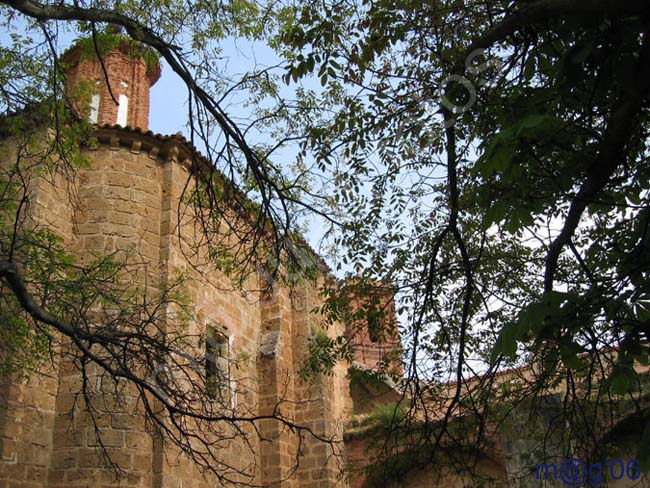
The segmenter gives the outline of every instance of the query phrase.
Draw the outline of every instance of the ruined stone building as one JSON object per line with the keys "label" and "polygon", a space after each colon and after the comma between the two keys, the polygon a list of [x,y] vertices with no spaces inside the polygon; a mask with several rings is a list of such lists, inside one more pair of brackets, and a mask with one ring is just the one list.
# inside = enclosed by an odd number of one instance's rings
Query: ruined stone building
{"label": "ruined stone building", "polygon": [[[33,224],[53,230],[80,263],[121,250],[133,250],[147,270],[132,277],[135,285],[167,282],[182,273],[186,278],[182,291],[194,309],[187,332],[199,337],[212,336],[211,351],[237,365],[226,370],[229,408],[244,415],[271,416],[280,409],[283,417],[327,439],[336,439],[335,447],[270,418],[260,421],[253,435],[228,437],[214,446],[215,455],[227,466],[244,473],[239,481],[257,485],[287,488],[362,487],[367,479],[365,472],[349,479],[344,475],[348,462],[354,470],[367,464],[373,430],[350,422],[356,416],[364,417],[378,403],[392,404],[402,397],[391,381],[368,383],[352,372],[376,369],[386,353],[400,352],[397,337],[373,336],[372,330],[351,332],[351,324],[337,322],[326,327],[321,316],[313,311],[323,304],[317,287],[330,277],[324,268],[318,278],[293,287],[276,284],[270,293],[261,293],[259,283],[247,283],[250,293],[244,293],[224,273],[189,255],[184,245],[197,239],[192,225],[180,226],[183,218],[178,211],[197,151],[183,136],[154,134],[148,130],[149,90],[161,74],[159,66],[133,54],[125,44],[105,54],[103,64],[72,49],[65,57],[69,64],[68,84],[90,83],[89,117],[94,124],[93,143],[83,150],[90,164],[79,169],[71,181],[58,174],[35,178],[27,211]],[[143,420],[141,403],[127,392],[119,403],[103,402],[92,423],[79,396],[82,378],[77,367],[65,359],[44,364],[26,380],[5,376],[0,383],[0,488],[130,487],[135,488],[211,488],[222,485],[209,473],[205,473],[174,446],[160,441]],[[541,486],[530,473],[513,479],[525,463],[515,455],[527,441],[521,427],[528,422],[523,414],[518,425],[495,440],[493,451],[481,453],[475,466],[498,486]],[[358,345],[354,359],[336,364],[331,374],[305,379],[300,375],[315,335],[326,333],[333,337],[348,335]],[[441,473],[434,467],[416,470],[400,481],[403,487],[473,487],[472,479]],[[387,289],[380,298],[388,308],[389,321],[395,322],[391,291]],[[516,371],[502,375],[501,382],[516,382]],[[108,465],[100,446],[115,466]],[[624,480],[609,486],[628,486]],[[99,381],[95,388],[107,387]]]}

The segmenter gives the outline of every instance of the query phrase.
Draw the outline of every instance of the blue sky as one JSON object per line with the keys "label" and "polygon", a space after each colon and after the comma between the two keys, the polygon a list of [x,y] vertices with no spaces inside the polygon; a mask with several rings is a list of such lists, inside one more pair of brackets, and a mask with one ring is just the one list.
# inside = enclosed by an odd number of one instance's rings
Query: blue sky
{"label": "blue sky", "polygon": [[181,80],[172,71],[169,66],[163,63],[161,77],[151,90],[150,107],[150,118],[149,122],[150,128],[153,132],[164,134],[172,134],[180,131],[186,134],[185,128],[187,116],[187,90]]}
{"label": "blue sky", "polygon": [[[183,82],[162,59],[162,70],[161,77],[151,89],[149,127],[153,132],[165,135],[181,132],[184,136],[189,138],[189,132],[187,128],[187,88]],[[263,67],[277,64],[279,59],[272,49],[259,43],[249,43],[239,40],[226,39],[221,42],[224,67],[228,75],[236,79],[244,73],[251,70],[254,66]],[[325,230],[325,224],[315,217],[306,223],[307,232],[305,236],[314,249],[318,250]],[[237,96],[227,102],[227,112],[235,119],[241,117],[246,118],[250,110],[241,105],[246,101]],[[289,147],[276,152],[273,158],[277,164],[287,167],[293,163],[296,153],[294,148]],[[320,86],[316,79],[308,79],[305,82],[309,88],[320,90]],[[290,98],[296,85],[282,88]],[[271,136],[267,134],[252,134],[264,140]],[[260,142],[259,138],[253,142]]]}

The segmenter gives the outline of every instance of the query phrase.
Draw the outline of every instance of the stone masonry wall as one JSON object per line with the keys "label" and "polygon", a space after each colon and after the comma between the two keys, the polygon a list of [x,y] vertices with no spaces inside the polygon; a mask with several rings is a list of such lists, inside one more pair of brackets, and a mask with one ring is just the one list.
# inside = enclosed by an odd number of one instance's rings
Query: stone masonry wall
{"label": "stone masonry wall", "polygon": [[[320,375],[313,378],[301,379],[297,383],[297,397],[301,400],[300,407],[296,409],[296,422],[300,425],[308,426],[320,439],[308,434],[303,437],[300,449],[302,454],[297,475],[298,486],[302,488],[331,488],[348,486],[343,476],[345,468],[345,455],[342,442],[345,423],[351,414],[351,405],[347,377],[348,364],[338,363],[329,375]],[[294,364],[296,377],[300,378],[300,368],[307,356],[310,342],[315,334],[324,331],[332,338],[344,334],[344,326],[340,323],[335,323],[326,328],[321,317],[311,312],[318,304],[319,297],[318,290],[323,281],[314,286],[303,286],[294,298],[293,316],[296,332],[294,339]],[[322,439],[329,439],[333,442],[323,442]]]}
{"label": "stone masonry wall", "polygon": [[[274,284],[270,293],[261,292],[267,285],[264,276],[252,276],[243,292],[209,261],[200,228],[195,227],[193,209],[183,200],[195,182],[188,172],[197,153],[181,136],[155,136],[148,130],[149,88],[160,76],[160,66],[148,66],[142,57],[134,56],[128,42],[94,60],[78,44],[61,57],[67,68],[67,89],[79,114],[87,118],[91,107],[89,97],[99,94],[95,142],[85,149],[91,165],[69,173],[38,179],[27,214],[33,225],[47,227],[59,235],[78,263],[85,266],[102,256],[111,255],[130,264],[123,275],[142,296],[153,297],[163,284],[184,276],[183,295],[194,311],[185,333],[205,338],[209,327],[218,327],[227,337],[231,366],[230,386],[231,407],[238,416],[267,419],[241,426],[246,439],[238,435],[213,447],[221,464],[242,472],[238,480],[259,485],[289,488],[335,488],[348,486],[340,474],[344,471],[343,430],[352,410],[347,377],[348,364],[336,364],[331,374],[305,379],[301,374],[313,335],[324,330],[333,338],[347,332],[343,324],[324,325],[322,318],[312,312],[321,305],[317,283],[306,282],[290,287]],[[141,404],[132,386],[108,377],[94,364],[86,370],[94,413],[91,418],[85,399],[80,396],[83,378],[79,370],[78,352],[66,339],[59,340],[55,364],[45,364],[26,381],[0,377],[0,488],[80,488],[84,487],[169,488],[212,488],[219,483],[212,474],[202,472],[184,455],[155,436],[145,424]],[[361,361],[373,368],[386,348],[361,335]],[[160,319],[160,327],[169,331],[181,326],[171,305]],[[120,94],[128,98],[127,128],[117,127]],[[194,354],[199,358],[206,352],[198,342]],[[1,154],[0,163],[11,160],[11,154]],[[269,417],[279,414],[287,421],[283,422]],[[111,392],[117,387],[122,393],[117,396]],[[83,84],[85,92],[74,91]],[[399,342],[391,339],[389,349]]]}
{"label": "stone masonry wall", "polygon": [[[46,361],[37,372],[31,372],[26,379],[18,379],[14,375],[0,376],[0,486],[4,488],[40,488],[45,486],[52,447],[59,367],[58,363]],[[73,234],[72,215],[74,185],[67,185],[67,180],[60,175],[44,173],[39,175],[24,176],[28,179],[29,195],[24,224],[26,228],[37,229],[43,226],[57,229],[57,233],[67,245],[71,242]],[[17,153],[8,144],[3,144],[0,161],[0,170],[4,172],[17,162]],[[37,144],[21,156],[26,159],[19,163],[29,165],[30,158],[40,157]]]}
{"label": "stone masonry wall", "polygon": [[[75,228],[73,247],[79,264],[87,265],[99,256],[115,253],[117,259],[148,263],[145,268],[137,266],[138,273],[131,276],[134,288],[158,282],[157,266],[160,252],[160,223],[162,191],[159,175],[160,165],[157,159],[132,148],[116,145],[102,145],[88,153],[92,166],[78,171],[78,201],[73,220]],[[116,482],[115,473],[97,449],[102,442],[110,459],[128,474],[120,486],[151,487],[152,440],[144,428],[144,422],[138,411],[137,395],[127,387],[119,399],[110,393],[113,384],[95,368],[90,368],[91,387],[95,393],[105,392],[93,399],[98,432],[86,411],[86,404],[79,395],[82,381],[81,374],[70,358],[61,366],[54,427],[54,441],[48,488],[64,488],[96,485],[111,486]]]}
{"label": "stone masonry wall", "polygon": [[[208,325],[219,324],[229,337],[231,356],[238,364],[232,371],[233,397],[239,415],[252,416],[280,413],[289,421],[305,425],[324,438],[342,439],[343,420],[349,410],[345,366],[338,366],[333,375],[303,382],[299,373],[308,352],[308,341],[321,320],[311,312],[319,302],[315,286],[307,283],[295,290],[279,287],[272,296],[240,293],[224,274],[210,267],[201,252],[188,259],[199,236],[189,221],[180,221],[182,232],[178,232],[179,219],[192,219],[182,208],[182,194],[189,177],[185,142],[117,128],[102,128],[97,131],[98,145],[87,152],[92,165],[79,170],[73,182],[75,199],[61,193],[64,183],[42,184],[32,219],[60,233],[80,264],[87,264],[99,256],[112,253],[144,263],[132,277],[133,286],[154,293],[158,282],[183,274],[187,277],[184,293],[194,308],[196,320],[189,325],[188,333],[203,336]],[[63,340],[61,347],[65,360],[53,370],[46,365],[27,383],[4,381],[0,386],[10,402],[0,406],[0,436],[2,440],[0,486],[12,488],[72,488],[91,487],[167,488],[183,486],[206,488],[215,486],[216,481],[193,465],[186,457],[153,437],[145,426],[136,395],[126,386],[120,399],[109,393],[112,386],[97,368],[89,367],[89,378],[95,386],[96,430],[79,395],[82,379],[74,359],[74,348]],[[342,487],[340,454],[303,431],[303,435],[272,419],[260,423],[261,442],[251,427],[249,445],[236,437],[218,452],[224,463],[244,471],[253,466],[252,483],[291,487]],[[120,480],[98,449],[100,438],[111,461],[123,471]],[[330,330],[331,334],[343,333],[343,325]],[[261,287],[255,280],[249,284],[252,291]],[[168,327],[176,326],[170,317]]]}

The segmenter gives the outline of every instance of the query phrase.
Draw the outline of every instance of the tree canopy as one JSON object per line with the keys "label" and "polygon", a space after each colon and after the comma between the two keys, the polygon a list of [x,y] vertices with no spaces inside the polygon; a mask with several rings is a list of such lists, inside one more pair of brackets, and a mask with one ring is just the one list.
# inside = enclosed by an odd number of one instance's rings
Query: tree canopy
{"label": "tree canopy", "polygon": [[[439,404],[446,412],[442,426],[436,414],[424,419],[436,425],[434,434],[420,440],[433,452],[453,436],[453,419],[463,408],[481,418],[489,409],[489,396],[467,395],[462,385],[469,378],[524,364],[539,365],[535,379],[512,396],[533,398],[545,388],[566,383],[564,410],[573,438],[595,443],[595,419],[608,412],[610,395],[628,395],[640,382],[635,364],[648,365],[650,322],[650,172],[647,134],[650,108],[650,8],[646,1],[489,0],[462,2],[383,1],[257,2],[45,2],[14,0],[2,2],[6,24],[22,18],[32,30],[3,43],[1,107],[9,115],[43,100],[62,104],[56,39],[63,28],[93,36],[108,25],[123,27],[126,35],[156,51],[188,86],[190,139],[202,140],[211,165],[240,186],[263,231],[251,239],[260,243],[260,255],[300,261],[289,241],[308,216],[326,226],[323,249],[332,249],[331,262],[342,273],[354,274],[360,289],[378,281],[395,284],[405,357],[405,377],[401,379],[412,413],[437,396],[439,382],[456,382]],[[279,65],[257,69],[238,80],[229,80],[219,62],[219,43],[230,35],[269,45],[278,52]],[[3,233],[0,277],[18,294],[12,276],[18,239],[10,218]],[[222,106],[223,98],[235,88],[243,89],[255,109],[253,119],[241,123]],[[349,357],[349,342],[338,341],[317,352],[325,368],[336,358]],[[326,311],[336,318],[344,301],[338,288],[329,290]],[[585,415],[578,402],[595,400],[595,412]],[[15,345],[27,337],[23,327],[11,329]],[[221,216],[209,185],[207,195],[215,216]],[[293,146],[296,157],[289,161],[278,149]],[[251,134],[264,134],[265,144],[250,143]],[[59,139],[58,153],[75,152]],[[40,117],[56,117],[50,106]],[[31,315],[36,322],[50,323],[46,317]],[[231,251],[234,260],[251,258]],[[207,240],[218,251],[220,242]]]}
{"label": "tree canopy", "polygon": [[[636,364],[648,364],[648,146],[649,70],[648,6],[643,3],[537,1],[525,2],[471,2],[326,2],[302,6],[296,22],[282,34],[290,64],[284,81],[316,75],[323,87],[311,117],[305,118],[303,149],[312,154],[322,170],[337,183],[331,202],[333,211],[345,216],[335,242],[343,249],[341,260],[360,273],[397,282],[405,327],[407,388],[414,411],[438,394],[432,380],[456,382],[446,401],[439,404],[449,414],[426,444],[433,452],[454,435],[446,419],[465,410],[487,419],[489,398],[464,393],[464,381],[477,374],[487,375],[505,367],[538,364],[539,372],[515,398],[532,398],[543,389],[562,384],[569,437],[596,444],[597,417],[608,411],[610,394],[626,395],[638,385]],[[579,403],[595,399],[595,409],[587,416]]]}
{"label": "tree canopy", "polygon": [[[315,74],[323,86],[313,115],[305,119],[303,148],[336,183],[331,209],[346,216],[336,240],[343,250],[342,260],[361,273],[396,282],[404,316],[408,390],[412,408],[427,401],[433,380],[456,381],[444,409],[451,415],[469,401],[478,418],[488,411],[484,399],[464,393],[463,383],[472,376],[524,364],[539,364],[540,372],[520,399],[558,383],[567,384],[564,406],[571,437],[594,443],[595,417],[611,408],[598,401],[590,417],[580,411],[579,401],[628,393],[639,381],[633,365],[648,364],[648,146],[649,70],[648,6],[642,3],[537,1],[525,2],[326,2],[302,6],[296,23],[282,33],[290,63],[285,82]],[[454,438],[445,421],[429,444],[435,452],[445,438]]]}

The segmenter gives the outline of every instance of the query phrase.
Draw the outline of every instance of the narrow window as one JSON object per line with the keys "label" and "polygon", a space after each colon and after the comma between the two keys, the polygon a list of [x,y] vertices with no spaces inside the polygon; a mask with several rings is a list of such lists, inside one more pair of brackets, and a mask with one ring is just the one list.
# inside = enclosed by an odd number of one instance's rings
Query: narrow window
{"label": "narrow window", "polygon": [[211,398],[219,400],[223,402],[227,402],[229,398],[230,381],[229,358],[229,343],[228,338],[223,331],[217,327],[208,325],[206,329],[206,347],[205,351],[206,365],[206,387],[208,394]]}
{"label": "narrow window", "polygon": [[93,94],[91,98],[89,118],[89,121],[96,124],[98,121],[99,110],[100,98],[100,94]]}
{"label": "narrow window", "polygon": [[382,338],[381,321],[380,312],[372,308],[367,315],[367,323],[369,335],[371,342],[375,343],[380,342]]}
{"label": "narrow window", "polygon": [[129,103],[128,97],[124,94],[119,95],[119,101],[117,117],[117,124],[126,127],[127,123],[128,105],[128,101]]}

